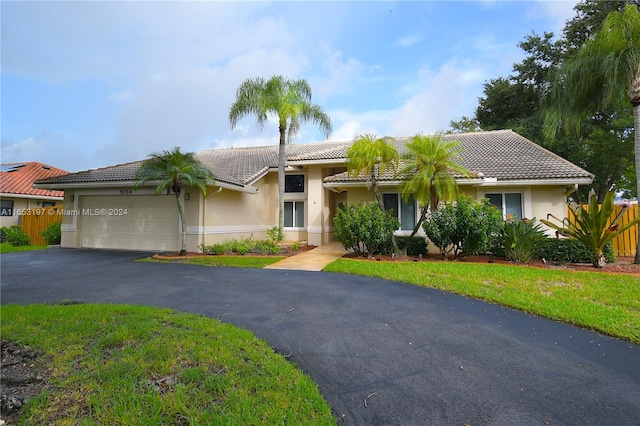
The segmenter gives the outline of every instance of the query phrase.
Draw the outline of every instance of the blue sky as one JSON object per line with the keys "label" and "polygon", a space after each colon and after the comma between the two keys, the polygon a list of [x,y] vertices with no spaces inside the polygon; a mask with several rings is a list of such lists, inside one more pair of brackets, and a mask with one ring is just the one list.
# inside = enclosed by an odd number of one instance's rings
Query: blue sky
{"label": "blue sky", "polygon": [[[73,172],[143,159],[150,153],[179,146],[186,152],[214,148],[278,144],[276,122],[259,132],[252,117],[241,121],[233,132],[228,123],[228,110],[239,84],[246,78],[258,76],[267,78],[275,74],[307,79],[313,90],[313,101],[321,105],[331,118],[334,130],[330,140],[349,140],[365,132],[400,137],[448,129],[449,121],[473,114],[486,80],[510,74],[513,64],[524,57],[517,44],[530,33],[560,32],[566,20],[574,16],[575,1],[501,1],[247,2],[1,2],[1,163],[39,161]],[[305,125],[294,143],[324,140],[321,134],[311,125]]]}

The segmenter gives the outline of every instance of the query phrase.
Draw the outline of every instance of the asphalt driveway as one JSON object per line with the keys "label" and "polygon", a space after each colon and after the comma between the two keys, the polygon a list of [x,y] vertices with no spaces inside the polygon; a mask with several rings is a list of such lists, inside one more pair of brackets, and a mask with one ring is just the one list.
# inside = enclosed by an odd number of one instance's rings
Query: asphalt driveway
{"label": "asphalt driveway", "polygon": [[63,249],[5,254],[0,256],[0,295],[2,304],[55,303],[62,301],[126,303],[168,307],[220,319],[253,331],[312,377],[331,406],[340,423],[352,425],[376,424],[383,425],[587,425],[637,425],[640,418],[640,346],[513,310],[440,291],[378,279],[327,273],[204,267],[173,264],[153,264],[132,262],[146,253]]}

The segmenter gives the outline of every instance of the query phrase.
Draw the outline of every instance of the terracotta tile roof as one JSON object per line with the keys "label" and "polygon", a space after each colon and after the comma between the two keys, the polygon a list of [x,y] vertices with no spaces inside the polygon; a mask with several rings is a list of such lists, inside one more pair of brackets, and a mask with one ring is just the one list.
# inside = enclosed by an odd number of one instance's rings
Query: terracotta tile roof
{"label": "terracotta tile roof", "polygon": [[[510,130],[443,135],[445,140],[457,140],[460,144],[461,164],[472,171],[474,175],[481,173],[487,178],[495,178],[499,180],[532,180],[561,178],[574,179],[593,178],[592,174],[567,161]],[[217,181],[239,186],[250,185],[270,170],[278,167],[278,145],[270,146],[203,150],[196,155],[211,170]],[[286,146],[287,160],[292,163],[345,161],[346,151],[353,141],[330,141],[328,142],[292,144]],[[140,162],[136,162],[80,172],[47,179],[37,183],[51,185],[77,183],[132,181]],[[326,182],[359,181],[364,179],[353,179],[344,173],[325,178]],[[401,155],[406,153],[405,143],[411,138],[396,138],[396,146]],[[387,172],[381,179],[394,180],[393,172]]]}
{"label": "terracotta tile roof", "polygon": [[64,197],[64,191],[32,188],[32,184],[37,180],[66,174],[69,172],[38,162],[26,162],[24,163],[9,163],[0,165],[0,193],[5,194],[12,194],[28,196]]}

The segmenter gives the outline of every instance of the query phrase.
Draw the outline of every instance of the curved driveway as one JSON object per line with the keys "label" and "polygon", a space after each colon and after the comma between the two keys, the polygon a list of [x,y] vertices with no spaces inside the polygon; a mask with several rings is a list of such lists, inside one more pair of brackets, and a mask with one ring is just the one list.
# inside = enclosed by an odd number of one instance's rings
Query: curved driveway
{"label": "curved driveway", "polygon": [[374,424],[385,425],[514,425],[637,424],[640,417],[640,347],[578,328],[452,294],[379,279],[318,272],[216,268],[171,264],[134,263],[145,253],[61,249],[0,255],[1,303],[53,303],[66,301],[145,304],[197,313],[250,329],[311,376],[333,409],[340,423],[352,425]]}

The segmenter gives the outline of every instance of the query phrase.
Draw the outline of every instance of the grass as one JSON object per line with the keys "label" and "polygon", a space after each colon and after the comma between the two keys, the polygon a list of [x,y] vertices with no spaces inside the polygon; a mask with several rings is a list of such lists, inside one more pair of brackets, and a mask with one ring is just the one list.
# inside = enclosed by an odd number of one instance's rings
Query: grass
{"label": "grass", "polygon": [[11,245],[8,241],[0,244],[0,253],[6,253],[26,251],[35,250],[40,250],[47,249],[48,245],[35,245],[15,246]]}
{"label": "grass", "polygon": [[52,361],[50,366],[52,386],[25,405],[21,419],[21,424],[51,424],[66,425],[115,424],[140,425],[189,424],[244,425],[267,424],[303,424],[322,425],[335,424],[330,408],[310,379],[248,331],[215,320],[165,309],[119,305],[60,305],[2,306],[2,337],[45,352]]}
{"label": "grass", "polygon": [[137,260],[141,262],[164,263],[178,263],[194,265],[209,266],[222,266],[231,267],[254,268],[261,268],[284,259],[284,257],[278,256],[238,256],[210,255],[212,256],[192,257],[187,257],[183,259],[167,260],[162,259],[146,258]]}
{"label": "grass", "polygon": [[560,271],[518,266],[448,262],[375,262],[347,259],[339,259],[322,269],[327,272],[337,272],[377,277],[445,290],[514,308],[534,314],[580,326],[640,344],[640,280],[638,276],[585,272]]}

